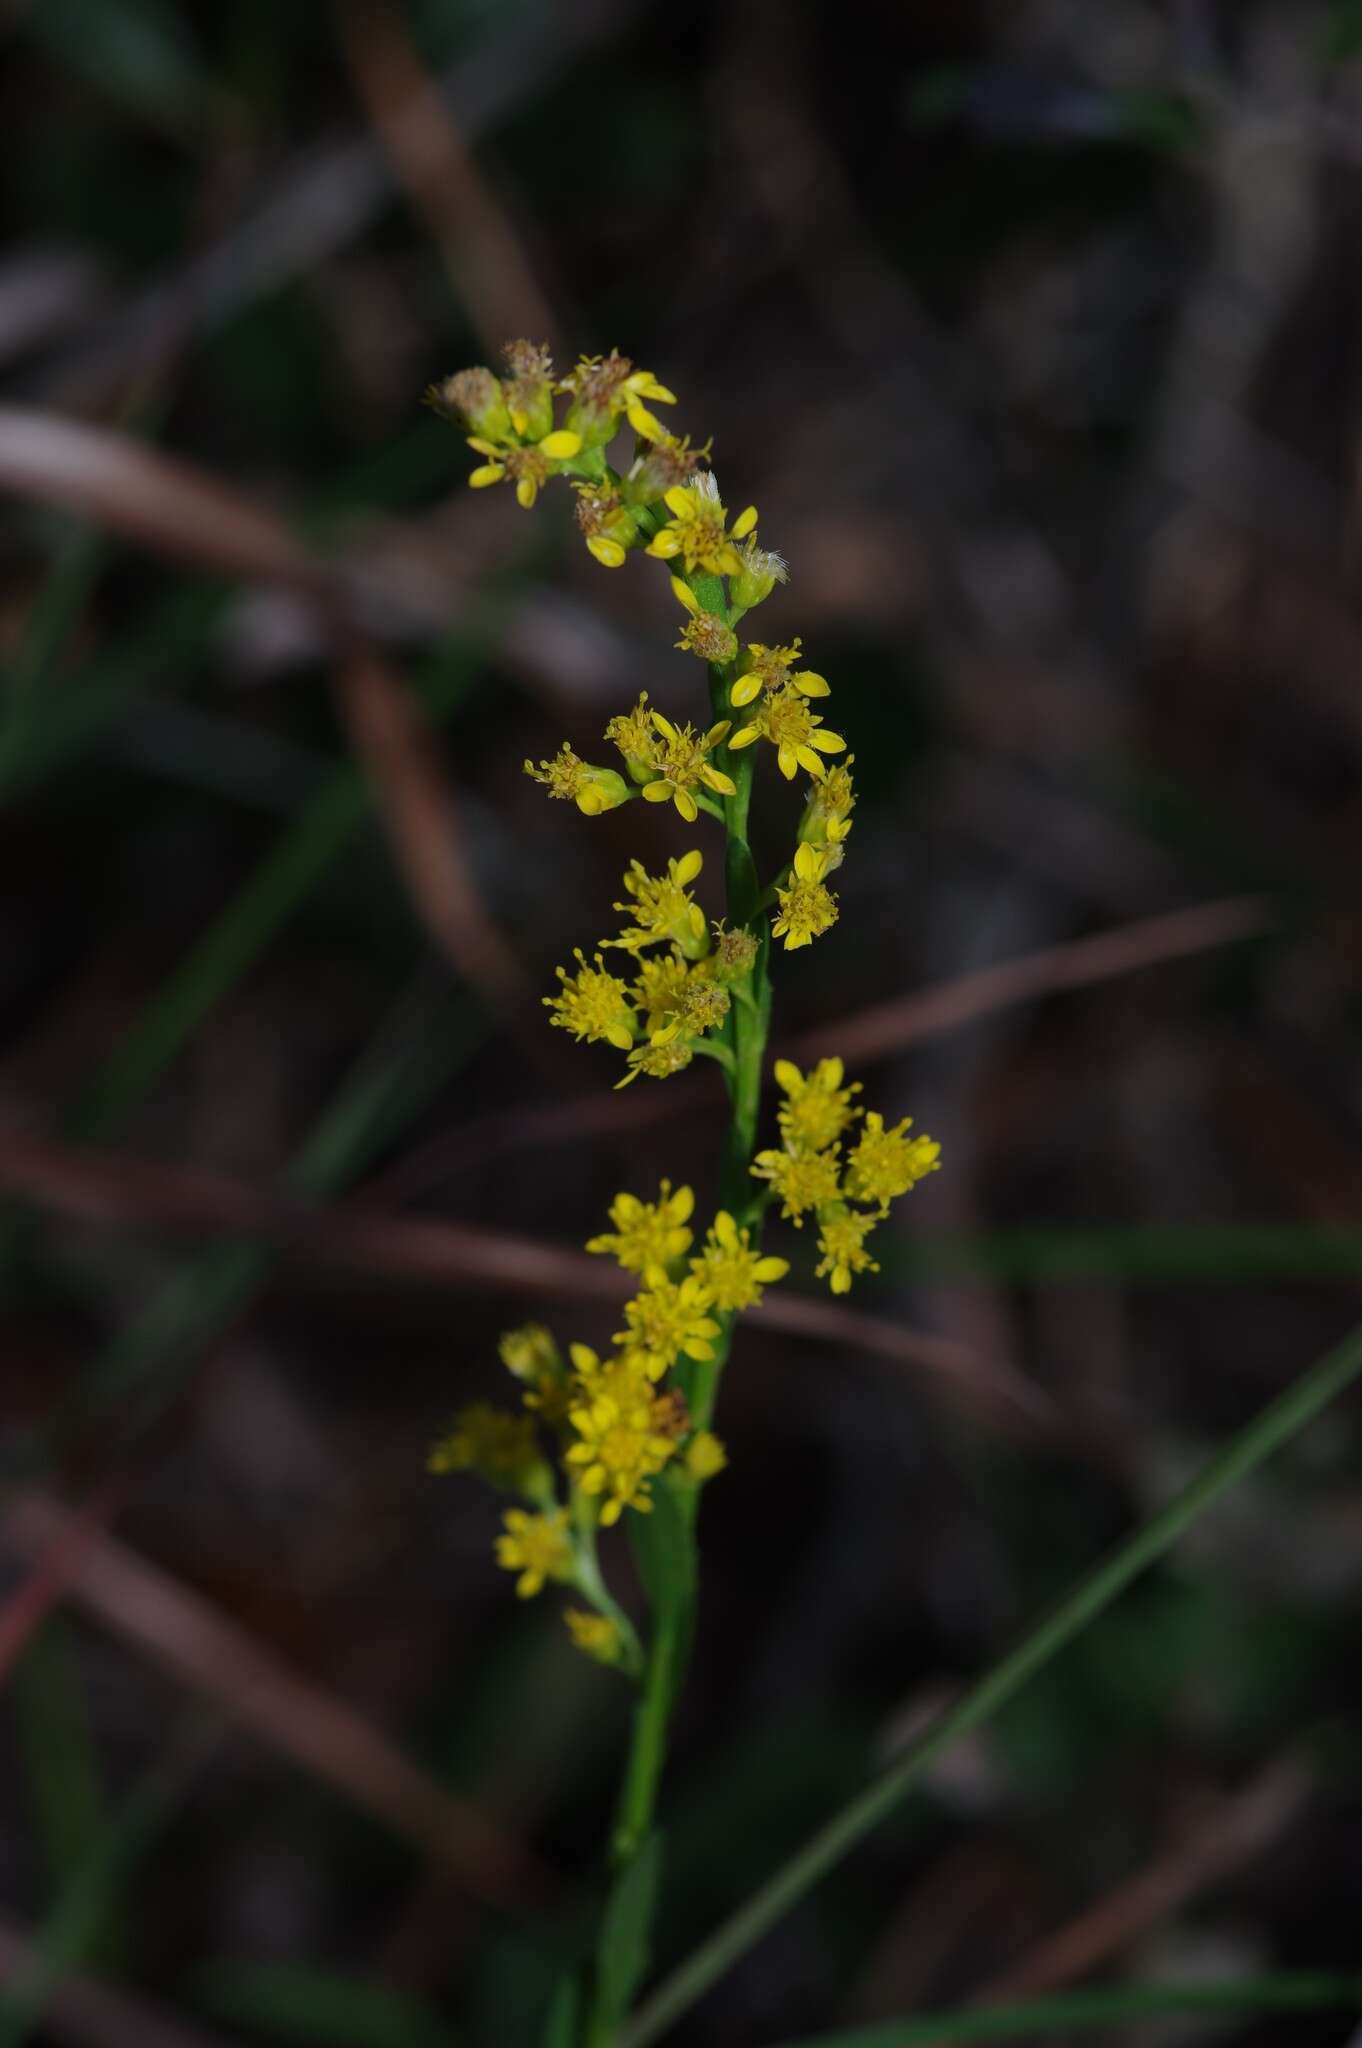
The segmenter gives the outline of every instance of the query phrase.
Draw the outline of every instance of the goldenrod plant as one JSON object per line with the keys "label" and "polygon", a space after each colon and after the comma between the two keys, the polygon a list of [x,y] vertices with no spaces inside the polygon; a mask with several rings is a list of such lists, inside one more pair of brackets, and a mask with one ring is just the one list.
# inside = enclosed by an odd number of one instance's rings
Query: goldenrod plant
{"label": "goldenrod plant", "polygon": [[[571,743],[524,772],[590,820],[636,799],[674,810],[682,842],[658,874],[634,858],[621,879],[617,929],[574,951],[545,1000],[552,1025],[623,1058],[617,1085],[665,1081],[703,1057],[716,1065],[731,1108],[711,1213],[700,1231],[693,1189],[663,1180],[655,1193],[620,1192],[587,1251],[614,1259],[637,1287],[605,1352],[532,1323],[503,1337],[500,1357],[521,1391],[518,1411],[478,1403],[463,1409],[430,1457],[433,1470],[468,1470],[519,1501],[505,1511],[495,1553],[524,1599],[561,1585],[571,1643],[639,1688],[639,1703],[611,1846],[618,1877],[589,2004],[566,2038],[600,2045],[612,2039],[638,1971],[619,1966],[621,1914],[641,1928],[648,1914],[628,1901],[651,1885],[650,1837],[671,1709],[686,1659],[696,1599],[695,1537],[700,1493],[728,1464],[714,1412],[738,1317],[790,1272],[789,1261],[762,1247],[768,1209],[817,1233],[816,1275],[841,1295],[876,1264],[867,1243],[894,1203],[939,1166],[939,1145],[863,1106],[839,1059],[823,1058],[809,1071],[776,1059],[773,1143],[758,1149],[772,1001],[771,943],[796,954],[827,935],[839,916],[833,881],[847,854],[856,798],[847,743],[817,709],[832,693],[795,636],[780,645],[739,638],[738,626],[789,580],[785,559],[762,544],[754,505],[730,518],[704,446],[669,431],[653,407],[675,405],[674,393],[618,352],[585,359],[557,378],[547,351],[522,340],[506,347],[504,375],[467,368],[430,390],[429,403],[463,432],[477,460],[468,481],[477,490],[507,481],[527,511],[553,479],[567,482],[587,551],[607,570],[637,558],[660,565],[676,613],[677,649],[706,663],[709,700],[658,707],[644,694],[608,721],[602,736],[620,765],[591,760]],[[749,813],[759,761],[784,785],[807,782],[786,864],[763,879],[749,843]],[[597,1532],[628,1522],[650,1611],[637,1625],[608,1588]],[[699,897],[707,862],[702,833],[722,845],[722,914]],[[632,431],[628,466],[613,467],[614,443]]]}

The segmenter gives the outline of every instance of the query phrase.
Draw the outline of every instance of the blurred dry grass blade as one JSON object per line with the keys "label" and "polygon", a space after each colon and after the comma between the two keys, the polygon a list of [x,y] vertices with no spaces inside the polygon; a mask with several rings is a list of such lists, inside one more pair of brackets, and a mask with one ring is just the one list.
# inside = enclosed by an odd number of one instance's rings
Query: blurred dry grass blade
{"label": "blurred dry grass blade", "polygon": [[[537,1858],[473,1805],[453,1794],[331,1694],[294,1671],[287,1661],[195,1592],[109,1536],[94,1534],[70,1580],[70,1595],[103,1622],[281,1751],[455,1873],[471,1894],[499,1907],[521,1907],[542,1899],[550,1889],[549,1875]],[[75,1517],[55,1500],[34,1490],[13,1496],[0,1523],[0,1542],[27,1559],[39,1558],[75,1524]]]}
{"label": "blurred dry grass blade", "polygon": [[[27,388],[100,390],[121,379],[184,321],[195,336],[216,334],[237,315],[352,243],[375,221],[390,193],[393,180],[383,151],[371,137],[345,133],[299,147],[249,218],[192,261],[177,263],[85,338],[53,358]],[[573,62],[604,42],[632,12],[621,0],[574,0],[571,7],[544,0],[542,5],[504,10],[506,24],[449,69],[442,82],[467,143],[475,143],[501,120],[533,100]]]}
{"label": "blurred dry grass blade", "polygon": [[1301,1814],[1316,1785],[1312,1774],[1299,1755],[1290,1754],[1272,1759],[1239,1792],[1217,1803],[1182,1841],[1158,1854],[1143,1870],[1044,1941],[1025,1958],[974,1995],[970,2004],[983,2005],[1042,1993],[1073,1984],[1128,1948],[1148,1931],[1213,1886],[1268,1853]]}
{"label": "blurred dry grass blade", "polygon": [[[865,1009],[776,1045],[776,1053],[806,1061],[837,1052],[854,1065],[894,1054],[1014,1005],[1090,985],[1275,929],[1281,908],[1271,897],[1250,896],[1225,899],[1132,923],[1034,952]],[[369,1199],[400,1204],[446,1177],[510,1152],[647,1128],[676,1116],[695,1113],[706,1099],[703,1085],[679,1081],[648,1090],[586,1094],[571,1100],[494,1115],[472,1122],[407,1154],[368,1185]]]}
{"label": "blurred dry grass blade", "polygon": [[[52,1994],[43,2013],[43,2035],[72,2048],[235,2048],[235,2044],[220,2034],[189,2026],[139,1997],[87,1975],[68,1975]],[[36,1947],[24,1931],[11,1921],[0,1919],[0,1984],[21,1978],[33,1965]]]}
{"label": "blurred dry grass blade", "polygon": [[951,982],[875,1006],[802,1035],[790,1050],[806,1059],[836,1052],[853,1064],[887,1055],[927,1038],[949,1032],[994,1011],[1065,990],[1071,990],[1270,931],[1280,920],[1280,905],[1268,896],[1247,896],[1208,903],[1058,945],[961,976]]}
{"label": "blurred dry grass blade", "polygon": [[153,451],[125,435],[73,421],[39,410],[0,405],[0,488],[107,525],[169,554],[253,579],[286,582],[323,597],[332,584],[328,568],[296,541],[283,522],[236,491],[188,464]]}
{"label": "blurred dry grass blade", "polygon": [[493,189],[482,176],[457,124],[453,103],[426,72],[399,10],[383,0],[338,0],[341,40],[354,82],[394,168],[438,246],[452,285],[489,356],[494,356],[505,341],[520,336],[558,346],[560,326],[535,278],[521,240]]}
{"label": "blurred dry grass blade", "polygon": [[[147,1222],[172,1232],[226,1232],[270,1242],[298,1256],[355,1271],[473,1289],[492,1288],[615,1302],[628,1292],[627,1278],[605,1262],[568,1249],[479,1226],[433,1219],[398,1217],[356,1205],[313,1206],[263,1193],[218,1173],[169,1167],[128,1155],[78,1149],[13,1131],[0,1139],[0,1187],[70,1214],[121,1226]],[[753,1326],[832,1343],[930,1373],[947,1391],[968,1401],[971,1415],[984,1426],[1028,1434],[1066,1434],[1048,1399],[1018,1376],[949,1339],[813,1298],[777,1293],[750,1314]]]}
{"label": "blurred dry grass blade", "polygon": [[112,1485],[102,1488],[80,1513],[71,1515],[41,1554],[34,1561],[28,1574],[0,1609],[0,1692],[17,1657],[49,1611],[62,1599],[90,1544],[111,1519],[119,1503],[120,1490]]}
{"label": "blurred dry grass blade", "polygon": [[[400,864],[413,900],[440,951],[482,995],[491,1011],[529,1039],[529,1019],[539,1019],[533,991],[517,959],[486,915],[475,884],[455,797],[439,762],[432,735],[398,676],[370,646],[354,645],[335,668],[338,702],[354,747],[374,779]],[[543,1034],[536,1029],[532,1042],[537,1050]]]}

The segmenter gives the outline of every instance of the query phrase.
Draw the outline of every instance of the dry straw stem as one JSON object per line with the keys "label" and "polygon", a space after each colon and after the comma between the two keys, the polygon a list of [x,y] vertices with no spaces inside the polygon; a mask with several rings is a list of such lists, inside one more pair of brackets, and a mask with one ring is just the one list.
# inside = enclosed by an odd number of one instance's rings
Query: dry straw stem
{"label": "dry straw stem", "polygon": [[[867,1008],[777,1045],[776,1051],[804,1064],[846,1044],[861,1066],[945,1034],[1017,1004],[1090,985],[1271,932],[1280,922],[1280,906],[1269,896],[1241,896],[1193,906],[1036,951]],[[413,1198],[434,1183],[491,1159],[521,1150],[653,1126],[681,1114],[694,1114],[707,1092],[682,1080],[649,1091],[585,1095],[575,1100],[489,1116],[429,1142],[398,1161],[369,1184],[370,1196],[396,1204]]]}
{"label": "dry straw stem", "polygon": [[[370,1812],[455,1874],[470,1893],[497,1907],[523,1907],[541,1902],[553,1888],[549,1873],[532,1854],[490,1819],[421,1770],[378,1731],[199,1595],[109,1535],[88,1530],[69,1580],[70,1597],[281,1752]],[[34,1489],[13,1496],[0,1525],[0,1544],[26,1560],[40,1559],[78,1526],[76,1516],[50,1496]]]}
{"label": "dry straw stem", "polygon": [[[124,1153],[82,1149],[11,1131],[0,1139],[0,1186],[59,1211],[116,1226],[148,1222],[169,1231],[225,1233],[266,1240],[297,1257],[389,1277],[463,1288],[496,1289],[617,1302],[628,1292],[626,1277],[581,1253],[479,1226],[389,1215],[380,1210],[348,1204],[320,1207],[257,1191],[222,1174],[166,1166]],[[1058,1415],[1044,1396],[1020,1377],[945,1337],[812,1298],[772,1294],[751,1316],[753,1326],[838,1345],[930,1373],[942,1388],[968,1401],[971,1414],[988,1427],[1029,1438],[1063,1435]]]}

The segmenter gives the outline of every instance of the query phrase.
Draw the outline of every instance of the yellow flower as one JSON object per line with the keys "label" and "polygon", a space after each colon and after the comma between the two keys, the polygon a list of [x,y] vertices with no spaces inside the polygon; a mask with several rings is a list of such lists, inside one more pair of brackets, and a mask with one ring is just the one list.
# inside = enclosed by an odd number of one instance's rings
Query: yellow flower
{"label": "yellow flower", "polygon": [[733,542],[751,534],[757,523],[756,508],[749,506],[736,518],[730,531],[726,529],[726,513],[718,494],[718,486],[710,472],[697,474],[690,483],[667,489],[663,500],[672,516],[648,545],[646,552],[659,559],[681,558],[688,573],[737,576],[742,570],[742,560]]}
{"label": "yellow flower", "polygon": [[537,442],[500,448],[481,437],[469,437],[468,446],[489,458],[471,472],[468,481],[472,488],[484,488],[508,477],[514,482],[517,501],[526,511],[534,505],[539,491],[550,476],[561,473],[561,463],[576,456],[582,447],[581,436],[565,430],[550,430]]}
{"label": "yellow flower", "polygon": [[727,986],[746,980],[754,964],[759,942],[751,932],[741,927],[728,929],[721,919],[715,924],[713,962],[714,971],[717,981]]}
{"label": "yellow flower", "polygon": [[675,949],[666,955],[639,959],[639,974],[633,984],[633,998],[645,1030],[654,1041],[662,1033],[674,1037],[677,1021],[682,1013],[692,979],[703,970],[703,965],[693,968]]}
{"label": "yellow flower", "polygon": [[667,1281],[647,1286],[624,1306],[628,1330],[616,1334],[616,1341],[633,1350],[650,1379],[659,1380],[680,1355],[699,1361],[713,1358],[712,1339],[720,1335],[720,1326],[707,1312],[711,1300],[707,1289],[692,1276],[677,1283]]}
{"label": "yellow flower", "polygon": [[839,1163],[836,1149],[819,1153],[796,1155],[785,1151],[765,1150],[757,1154],[750,1170],[754,1176],[768,1181],[782,1200],[782,1214],[801,1228],[803,1214],[836,1200],[839,1195]]}
{"label": "yellow flower", "polygon": [[664,433],[645,441],[643,447],[638,450],[627,474],[626,481],[632,502],[649,504],[664,496],[669,489],[688,483],[699,465],[709,460],[709,444],[694,449],[688,438]]}
{"label": "yellow flower", "polygon": [[531,1384],[537,1383],[544,1375],[561,1370],[561,1358],[555,1340],[547,1327],[536,1323],[530,1323],[503,1334],[499,1340],[498,1351],[501,1361],[514,1377]]}
{"label": "yellow flower", "polygon": [[522,1598],[533,1597],[541,1590],[546,1580],[565,1581],[571,1578],[573,1569],[573,1552],[565,1511],[560,1509],[542,1513],[510,1509],[503,1517],[505,1532],[496,1541],[496,1559],[501,1568],[519,1573],[516,1586],[517,1595]]}
{"label": "yellow flower", "polygon": [[820,715],[811,711],[807,699],[792,682],[768,696],[752,719],[737,729],[728,743],[731,749],[743,748],[765,737],[776,747],[778,765],[784,778],[792,780],[800,767],[820,780],[827,773],[821,755],[843,751],[847,742],[839,735],[822,728]]}
{"label": "yellow flower", "polygon": [[621,883],[631,901],[614,903],[614,910],[634,917],[638,922],[625,928],[618,938],[605,943],[637,953],[646,946],[674,942],[693,958],[707,951],[708,935],[704,914],[695,903],[688,886],[698,877],[703,865],[703,855],[696,849],[678,859],[669,859],[665,876],[650,876],[639,860],[633,860]]}
{"label": "yellow flower", "polygon": [[690,1041],[685,1037],[668,1034],[634,1049],[628,1056],[628,1071],[622,1080],[615,1084],[617,1090],[628,1085],[642,1073],[654,1078],[667,1078],[683,1070],[693,1062],[694,1054]]}
{"label": "yellow flower", "polygon": [[682,993],[678,1012],[679,1024],[692,1033],[702,1035],[720,1024],[731,1008],[731,998],[727,989],[714,980],[705,977],[705,969],[710,964],[706,962],[693,970]]}
{"label": "yellow flower", "polygon": [[603,736],[617,747],[624,757],[633,781],[641,783],[652,779],[658,748],[658,739],[648,707],[648,694],[643,691],[632,711],[611,717]]}
{"label": "yellow flower", "polygon": [[777,583],[784,584],[788,581],[788,567],[781,554],[760,547],[755,538],[747,538],[740,549],[741,571],[730,580],[730,600],[736,611],[744,612],[765,601]]}
{"label": "yellow flower", "polygon": [[529,758],[523,762],[524,773],[547,788],[551,797],[560,800],[573,800],[585,815],[596,816],[630,799],[632,793],[616,771],[585,763],[565,741],[553,760],[542,760],[537,768]]}
{"label": "yellow flower", "polygon": [[879,1112],[868,1112],[859,1141],[848,1157],[845,1185],[846,1194],[859,1201],[878,1204],[881,1215],[887,1213],[889,1203],[909,1191],[920,1180],[939,1168],[941,1145],[924,1134],[911,1140],[905,1136],[913,1121],[908,1117],[888,1131]]}
{"label": "yellow flower", "polygon": [[695,1482],[702,1483],[715,1476],[727,1466],[728,1460],[725,1448],[720,1439],[710,1431],[702,1430],[694,1435],[685,1453],[685,1463],[688,1474]]}
{"label": "yellow flower", "polygon": [[570,1608],[565,1610],[564,1619],[574,1646],[594,1660],[612,1666],[618,1662],[621,1645],[620,1629],[612,1617]]}
{"label": "yellow flower", "polygon": [[542,999],[553,1012],[552,1023],[571,1032],[579,1042],[605,1040],[622,1050],[628,1050],[635,1041],[634,1019],[625,982],[605,971],[601,954],[595,954],[595,967],[588,967],[581,949],[574,949],[579,971],[571,975],[560,965],[556,970],[561,986],[559,995]]}
{"label": "yellow flower", "polygon": [[787,951],[805,946],[830,928],[837,918],[837,897],[825,887],[823,877],[830,870],[829,850],[819,851],[806,842],[800,842],[796,849],[791,880],[787,887],[777,889],[778,915],[772,924],[773,935],[784,938]]}
{"label": "yellow flower", "polygon": [[879,1272],[879,1266],[864,1249],[864,1241],[880,1220],[872,1213],[852,1210],[839,1203],[820,1212],[818,1245],[825,1256],[814,1272],[816,1277],[830,1276],[831,1292],[840,1295],[849,1291],[853,1275],[866,1271]]}
{"label": "yellow flower", "polygon": [[502,1490],[533,1492],[537,1481],[548,1480],[547,1468],[539,1452],[532,1420],[484,1402],[475,1402],[457,1413],[448,1432],[431,1448],[427,1468],[434,1473],[468,1470]]}
{"label": "yellow flower", "polygon": [[855,756],[848,755],[847,760],[828,768],[824,777],[812,784],[798,837],[815,845],[838,845],[849,836],[852,823],[851,815],[856,799],[851,771]]}
{"label": "yellow flower", "polygon": [[692,1242],[692,1233],[686,1224],[694,1209],[694,1197],[690,1186],[682,1186],[672,1193],[670,1180],[662,1180],[657,1203],[645,1202],[627,1192],[619,1194],[610,1206],[609,1217],[614,1229],[586,1241],[587,1252],[611,1254],[624,1270],[639,1274],[648,1282],[666,1279],[666,1265],[684,1255]]}
{"label": "yellow flower", "polygon": [[647,1481],[664,1467],[676,1449],[672,1437],[656,1427],[653,1401],[646,1389],[635,1398],[599,1394],[571,1410],[570,1419],[580,1438],[566,1454],[566,1464],[580,1468],[576,1477],[583,1493],[589,1496],[606,1495],[600,1511],[600,1521],[607,1526],[618,1520],[625,1506],[647,1513],[651,1508]]}
{"label": "yellow flower", "polygon": [[802,642],[798,637],[789,645],[769,646],[759,643],[748,643],[745,670],[733,684],[729,699],[734,707],[741,708],[751,703],[764,691],[770,695],[791,684],[799,694],[809,697],[822,697],[830,694],[830,686],[820,674],[808,669],[794,671],[793,665],[799,658]]}
{"label": "yellow flower", "polygon": [[577,495],[576,519],[589,551],[603,566],[615,568],[623,565],[629,550],[638,544],[639,532],[634,518],[613,486],[589,480],[574,484]]}
{"label": "yellow flower", "polygon": [[750,1231],[746,1228],[739,1229],[730,1211],[718,1210],[701,1253],[689,1261],[691,1271],[708,1295],[713,1306],[723,1312],[738,1311],[760,1304],[765,1286],[783,1278],[789,1271],[789,1261],[776,1257],[765,1257],[750,1247]]}
{"label": "yellow flower", "polygon": [[820,1151],[837,1142],[858,1112],[851,1099],[861,1088],[859,1081],[843,1088],[844,1064],[839,1058],[824,1058],[806,1075],[790,1060],[780,1059],[774,1063],[774,1076],[785,1097],[778,1110],[778,1122],[787,1147],[792,1152]]}
{"label": "yellow flower", "polygon": [[572,395],[574,401],[568,412],[568,423],[597,445],[609,439],[622,412],[645,441],[666,437],[666,430],[642,402],[645,398],[674,405],[676,396],[647,370],[635,370],[629,359],[613,349],[609,357],[583,357],[558,387]]}
{"label": "yellow flower", "polygon": [[724,795],[735,795],[735,785],[728,775],[713,767],[707,756],[722,741],[730,730],[730,721],[720,721],[701,735],[688,723],[680,729],[655,710],[649,715],[660,741],[654,744],[652,764],[654,779],[643,785],[642,794],[646,801],[664,802],[671,798],[681,816],[690,824],[699,815],[693,791],[702,787]]}

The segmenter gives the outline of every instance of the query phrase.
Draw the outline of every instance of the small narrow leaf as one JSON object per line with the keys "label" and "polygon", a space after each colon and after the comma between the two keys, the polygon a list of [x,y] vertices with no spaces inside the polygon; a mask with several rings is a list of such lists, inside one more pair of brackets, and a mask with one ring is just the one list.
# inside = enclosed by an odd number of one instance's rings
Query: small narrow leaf
{"label": "small narrow leaf", "polygon": [[660,1881],[662,1857],[662,1834],[655,1829],[643,1842],[637,1854],[625,1865],[613,1886],[605,1911],[599,1955],[595,2020],[598,2029],[612,2029],[626,2014],[649,1963],[650,1933]]}

